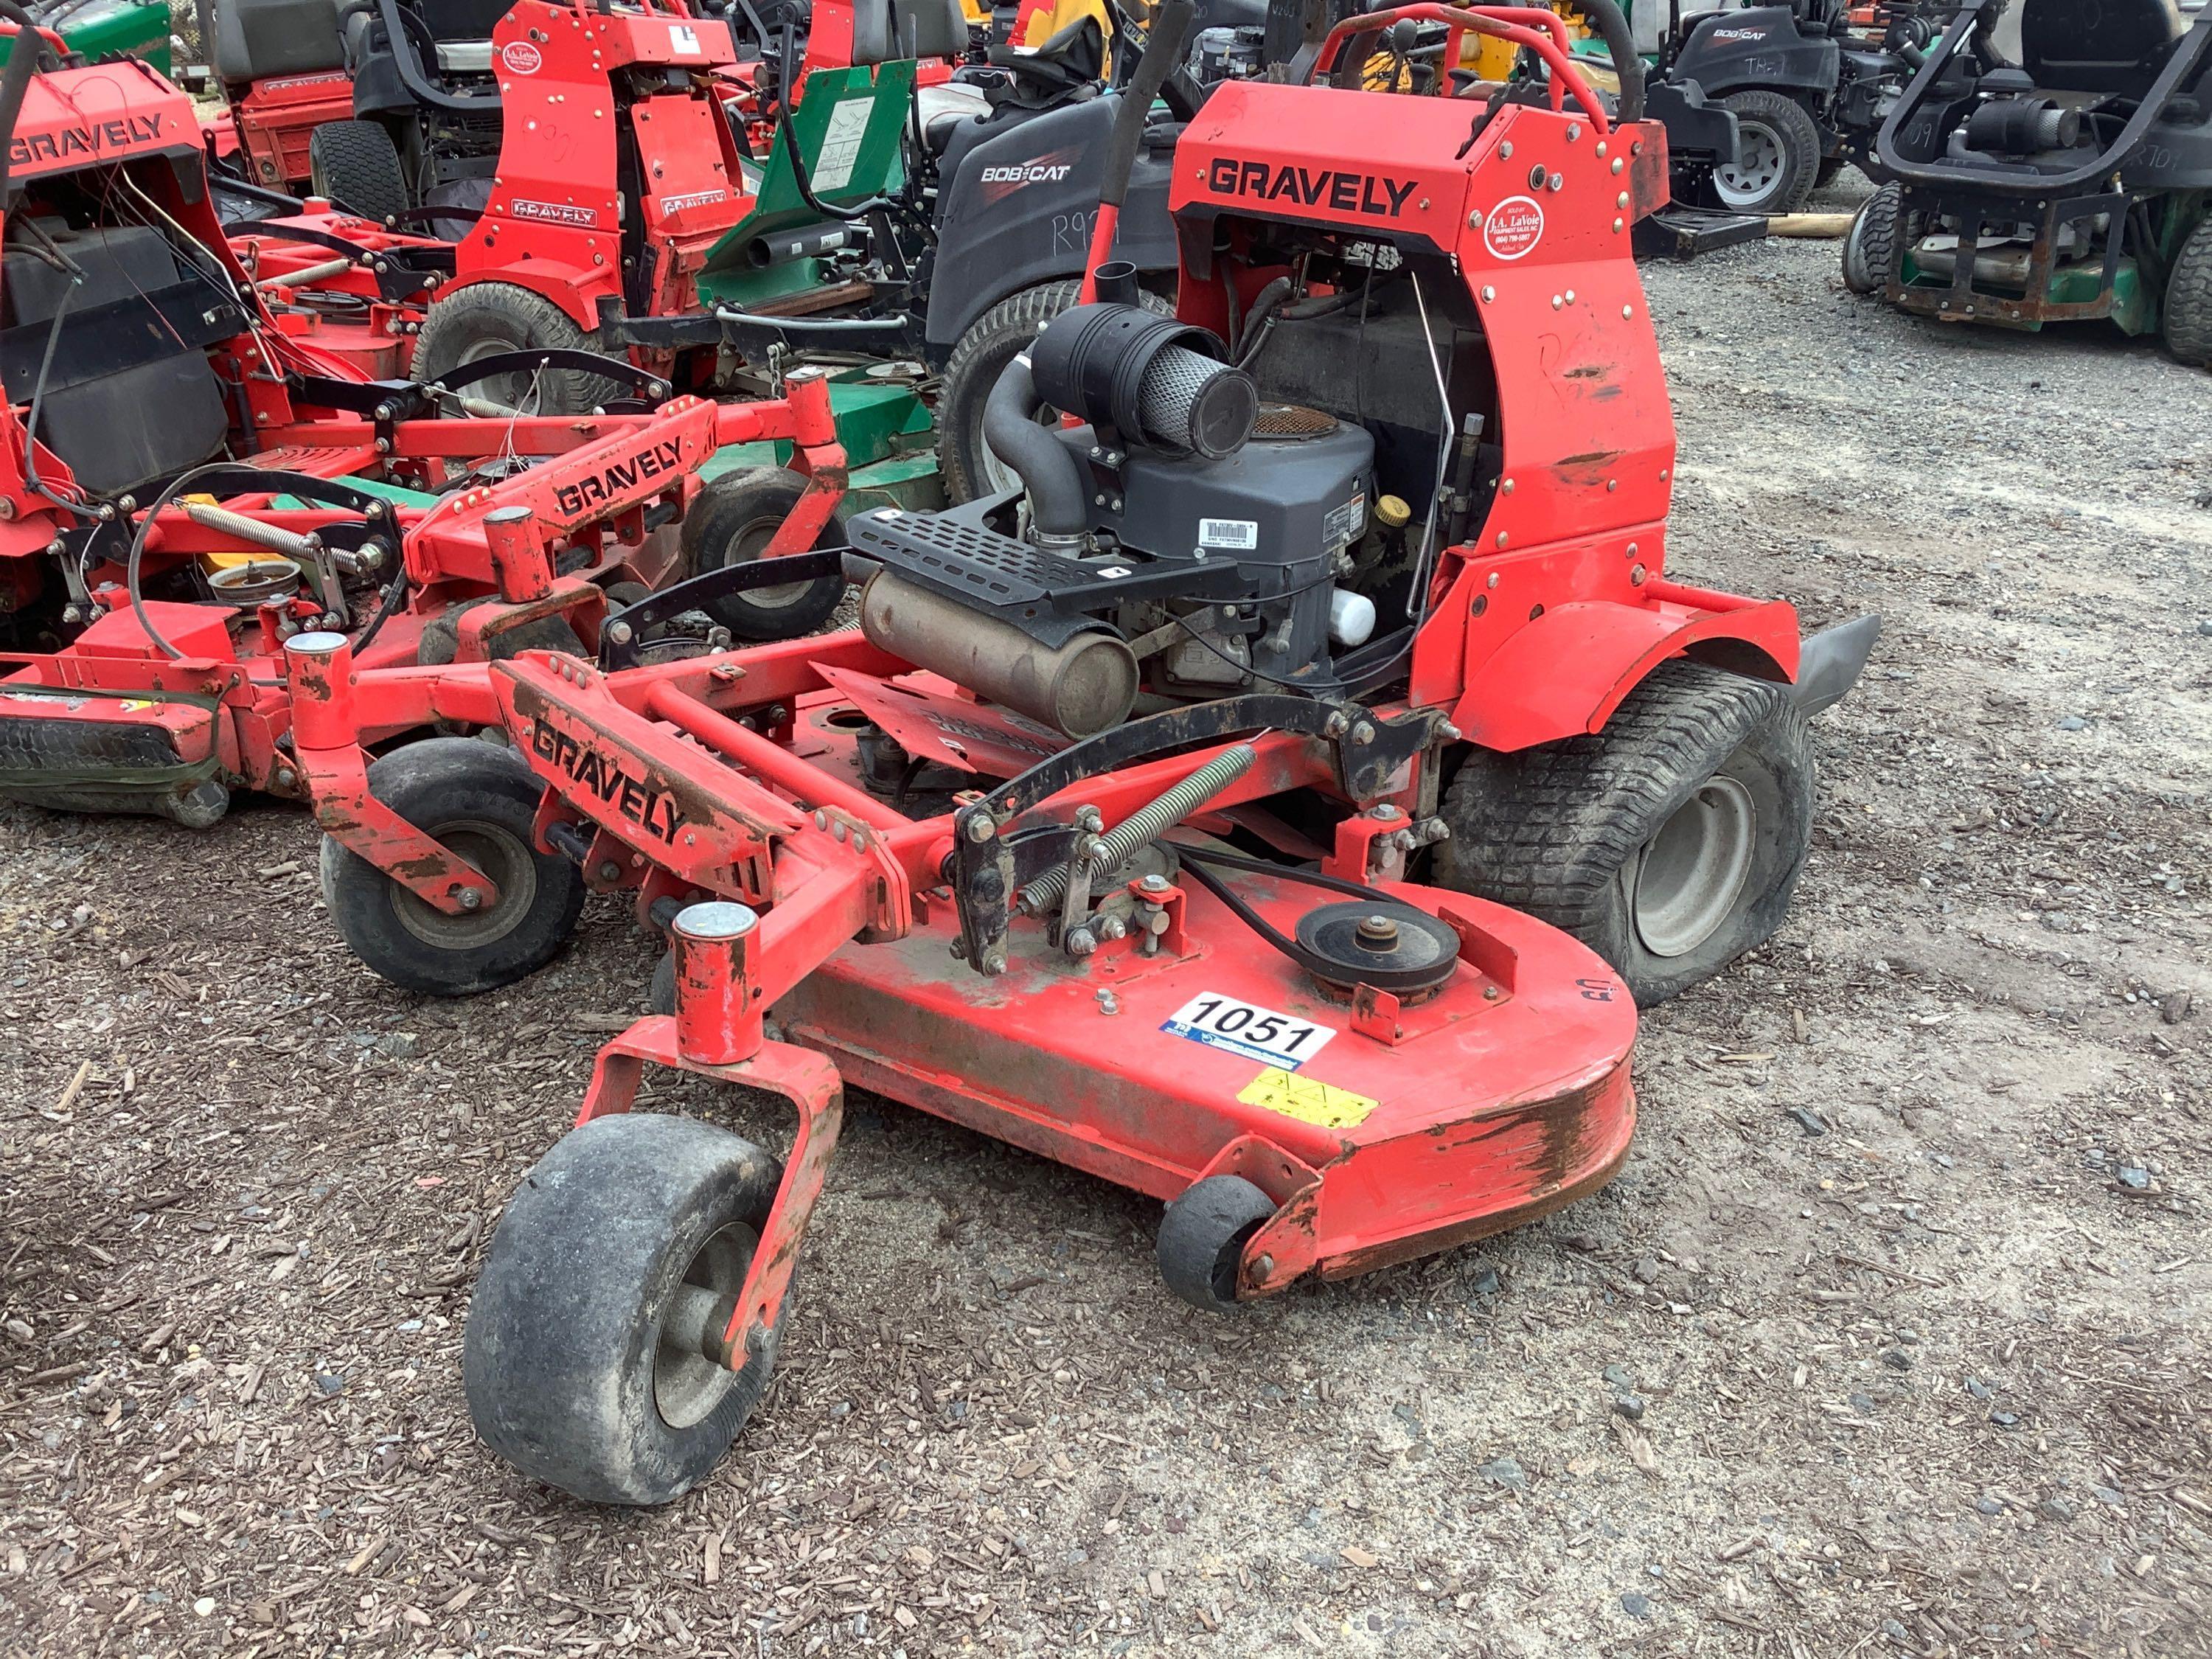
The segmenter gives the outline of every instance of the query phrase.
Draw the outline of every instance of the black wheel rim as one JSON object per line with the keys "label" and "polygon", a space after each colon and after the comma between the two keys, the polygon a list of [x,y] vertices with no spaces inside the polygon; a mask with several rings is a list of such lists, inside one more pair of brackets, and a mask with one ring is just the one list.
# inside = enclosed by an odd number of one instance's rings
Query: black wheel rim
{"label": "black wheel rim", "polygon": [[[533,376],[515,372],[495,375],[464,389],[483,401],[500,404],[514,413],[526,415],[543,412],[546,402],[543,371]],[[510,339],[502,333],[479,338],[462,351],[458,367],[465,367],[491,356],[528,349],[529,342]]]}
{"label": "black wheel rim", "polygon": [[[728,568],[755,562],[763,556],[783,520],[780,514],[764,514],[744,523],[729,538],[720,567]],[[809,581],[797,581],[745,591],[742,597],[746,605],[764,611],[784,610],[802,602],[814,585]]]}
{"label": "black wheel rim", "polygon": [[477,951],[507,937],[532,907],[538,895],[538,871],[533,851],[505,827],[479,820],[459,820],[428,831],[432,837],[472,864],[496,884],[500,896],[495,902],[452,915],[440,910],[394,881],[390,888],[394,912],[404,929],[418,940],[439,951]]}

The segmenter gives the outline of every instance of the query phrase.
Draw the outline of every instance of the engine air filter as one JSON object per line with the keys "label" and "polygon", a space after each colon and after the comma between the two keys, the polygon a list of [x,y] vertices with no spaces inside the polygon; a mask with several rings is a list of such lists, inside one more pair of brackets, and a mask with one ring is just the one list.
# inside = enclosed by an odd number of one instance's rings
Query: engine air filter
{"label": "engine air filter", "polygon": [[1093,304],[1073,308],[1048,324],[1030,351],[1033,385],[1044,402],[1094,424],[1111,427],[1126,444],[1219,459],[1235,453],[1249,439],[1258,410],[1257,389],[1248,374],[1227,362],[1225,347],[1208,331],[1130,304]]}

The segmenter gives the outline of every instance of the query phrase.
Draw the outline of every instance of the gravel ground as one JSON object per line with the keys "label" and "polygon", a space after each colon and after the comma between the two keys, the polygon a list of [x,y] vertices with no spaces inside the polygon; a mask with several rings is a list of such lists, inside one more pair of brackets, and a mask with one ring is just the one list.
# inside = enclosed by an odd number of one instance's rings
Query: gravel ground
{"label": "gravel ground", "polygon": [[[398,997],[354,965],[316,907],[310,825],[296,813],[246,809],[198,838],[155,823],[0,815],[0,1034],[11,1086],[0,1102],[0,1650],[35,1653],[887,1654],[1042,1652],[1415,1655],[2212,1654],[2212,1250],[2204,1239],[2212,1018],[2212,401],[2205,378],[2094,327],[2038,339],[1929,329],[1841,292],[1832,244],[1769,244],[1649,275],[1683,429],[1675,572],[1797,601],[1814,624],[1878,608],[1888,634],[1868,683],[1820,724],[1826,805],[1796,915],[1770,949],[1645,1022],[1638,1151],[1606,1194],[1508,1237],[1215,1322],[1168,1299],[1152,1268],[1152,1205],[897,1108],[858,1101],[814,1231],[775,1388],[715,1479],[664,1513],[594,1512],[528,1485],[477,1447],[459,1392],[459,1334],[473,1268],[505,1194],[568,1122],[597,1042],[640,1006],[648,948],[610,908],[592,913],[573,953],[514,993],[456,1006]],[[664,1097],[772,1140],[782,1126],[725,1097]]]}

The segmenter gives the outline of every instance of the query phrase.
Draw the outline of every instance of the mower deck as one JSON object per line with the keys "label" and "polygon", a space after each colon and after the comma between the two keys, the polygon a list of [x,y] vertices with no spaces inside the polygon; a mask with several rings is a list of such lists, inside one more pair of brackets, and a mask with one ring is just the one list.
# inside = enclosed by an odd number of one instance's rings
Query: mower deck
{"label": "mower deck", "polygon": [[[1633,1005],[1611,969],[1588,948],[1534,919],[1465,896],[1404,884],[1380,890],[1448,920],[1464,941],[1458,975],[1430,1000],[1390,1012],[1330,998],[1291,962],[1263,947],[1218,899],[1194,884],[1182,897],[1181,951],[1141,956],[1133,935],[1077,963],[1047,948],[1042,927],[1014,942],[1006,974],[982,979],[952,955],[957,928],[948,908],[900,941],[848,946],[775,1009],[787,1041],[827,1054],[847,1081],[1164,1200],[1218,1173],[1242,1175],[1285,1206],[1247,1246],[1244,1290],[1255,1296],[1279,1290],[1310,1271],[1342,1278],[1509,1228],[1576,1200],[1608,1181],[1626,1153],[1636,1115],[1627,1061],[1636,1025]],[[1239,894],[1285,932],[1314,904],[1311,888],[1252,878]],[[1306,1034],[1295,1069],[1249,1033]],[[1266,1011],[1240,1022],[1237,1005]]]}

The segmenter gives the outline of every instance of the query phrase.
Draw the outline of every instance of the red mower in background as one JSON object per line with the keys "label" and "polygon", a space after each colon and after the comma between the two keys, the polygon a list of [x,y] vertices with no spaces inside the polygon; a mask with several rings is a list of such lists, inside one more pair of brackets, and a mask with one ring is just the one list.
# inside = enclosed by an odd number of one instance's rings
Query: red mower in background
{"label": "red mower in background", "polygon": [[[0,127],[7,158],[0,233],[0,618],[18,643],[58,647],[0,653],[0,797],[57,808],[156,812],[196,826],[214,822],[239,787],[297,796],[282,645],[301,629],[337,631],[372,665],[472,659],[533,647],[593,647],[610,583],[648,584],[726,556],[732,526],[779,553],[811,548],[842,495],[846,472],[823,385],[800,377],[786,398],[717,410],[623,362],[580,353],[529,357],[523,375],[580,368],[638,393],[587,416],[489,415],[471,388],[519,365],[488,359],[429,384],[389,374],[398,296],[450,269],[450,250],[328,213],[265,224],[233,245],[217,225],[189,100],[143,63],[76,66],[21,49],[0,79]],[[759,439],[793,444],[791,468],[731,475],[702,490],[696,469],[719,447]],[[785,615],[817,626],[844,591],[832,559]],[[760,616],[726,612],[742,635]]]}
{"label": "red mower in background", "polygon": [[[477,1433],[522,1470],[598,1502],[665,1502],[708,1475],[766,1387],[796,1260],[853,1083],[1166,1200],[1158,1262],[1175,1293],[1210,1310],[1396,1262],[1523,1222],[1601,1186],[1628,1151],[1635,1005],[1710,974],[1778,924],[1806,851],[1813,795],[1806,716],[1848,689],[1872,642],[1870,621],[1802,643],[1791,608],[1673,581],[1663,572],[1674,428],[1628,231],[1664,198],[1667,154],[1631,70],[1615,116],[1589,92],[1550,13],[1416,4],[1317,29],[1308,81],[1221,87],[1174,151],[1182,315],[1131,304],[1126,267],[1097,272],[1097,300],[1053,319],[999,379],[986,432],[1022,487],[945,512],[856,514],[848,567],[864,583],[857,629],[743,650],[694,652],[649,627],[728,585],[775,580],[774,560],[672,587],[604,628],[597,659],[531,652],[506,661],[368,673],[334,635],[289,641],[298,750],[322,825],[328,908],[363,961],[410,989],[459,994],[513,981],[559,949],[587,890],[625,894],[674,943],[654,1014],[605,1046],[579,1118],[507,1203],[471,1305],[463,1364]],[[1406,96],[1341,87],[1407,22],[1502,38],[1548,64],[1547,100]],[[648,1067],[683,1070],[781,1097],[798,1124],[785,1159],[702,1121],[631,1111]],[[432,719],[503,730],[510,744],[432,739],[364,765],[363,733]],[[1168,0],[1146,51],[1176,52],[1190,7]]]}

